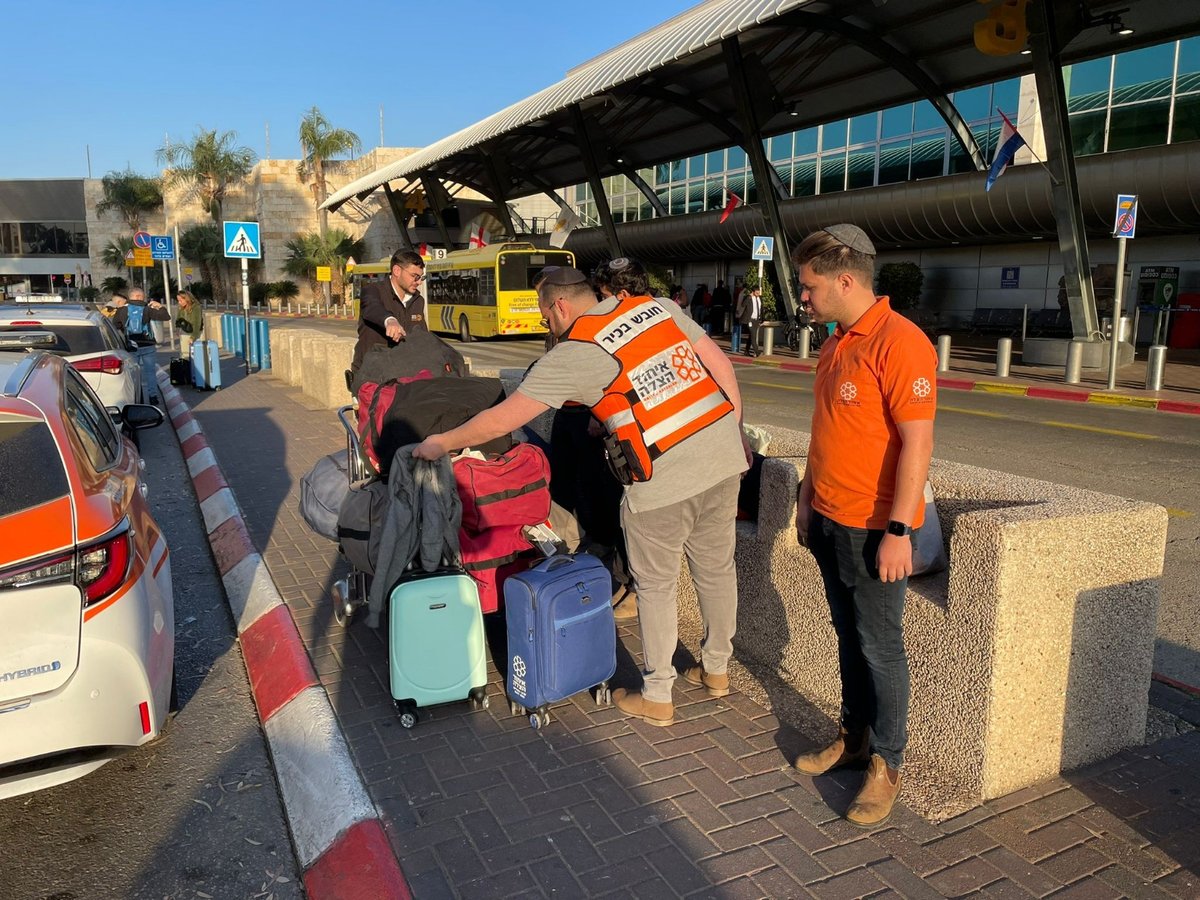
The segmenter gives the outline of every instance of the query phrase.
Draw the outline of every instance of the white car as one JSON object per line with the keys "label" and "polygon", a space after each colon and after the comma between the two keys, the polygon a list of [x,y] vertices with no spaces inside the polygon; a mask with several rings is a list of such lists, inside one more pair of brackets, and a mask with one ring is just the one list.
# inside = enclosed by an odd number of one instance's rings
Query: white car
{"label": "white car", "polygon": [[0,306],[0,335],[29,332],[51,332],[57,340],[53,346],[40,346],[63,358],[82,375],[99,396],[105,406],[119,411],[129,404],[144,402],[140,365],[124,337],[106,316],[91,307],[58,303],[33,302],[32,298],[27,302],[6,303]]}
{"label": "white car", "polygon": [[[174,607],[168,545],[150,511],[140,477],[141,461],[131,441],[122,437],[109,412],[78,373],[51,353],[0,351],[0,596],[0,800],[69,781],[92,771],[125,750],[153,740],[164,726],[174,699]],[[135,430],[162,424],[162,412],[148,405],[127,405],[121,414],[122,424]]]}

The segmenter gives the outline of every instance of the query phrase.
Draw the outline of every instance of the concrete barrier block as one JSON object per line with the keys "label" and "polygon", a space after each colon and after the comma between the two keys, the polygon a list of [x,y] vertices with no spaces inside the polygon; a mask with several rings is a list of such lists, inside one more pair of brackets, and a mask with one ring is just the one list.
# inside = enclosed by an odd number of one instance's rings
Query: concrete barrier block
{"label": "concrete barrier block", "polygon": [[221,321],[222,314],[219,312],[204,312],[204,329],[206,339],[216,341],[220,349],[224,347],[222,338]]}
{"label": "concrete barrier block", "polygon": [[[912,681],[905,801],[924,815],[938,820],[1041,780],[1113,754],[1144,739],[1167,521],[1162,507],[937,460],[930,475],[949,552],[949,571],[910,580],[904,623]],[[795,538],[795,498],[804,458],[769,458],[763,466],[759,522],[739,523],[736,556],[739,581],[739,609],[735,659],[747,668],[774,713],[818,741],[828,737],[813,727],[814,707],[835,721],[840,699],[836,644],[820,574],[809,552]],[[694,590],[685,568],[681,575],[680,632],[694,642],[702,631]],[[807,447],[807,435],[772,427],[771,455]]]}
{"label": "concrete barrier block", "polygon": [[301,378],[304,367],[302,350],[304,340],[317,337],[321,334],[311,329],[290,329],[281,329],[282,337],[287,343],[289,348],[288,352],[289,360],[286,381],[291,386],[300,387],[302,383]]}
{"label": "concrete barrier block", "polygon": [[313,397],[328,408],[336,408],[349,404],[351,397],[346,384],[345,373],[349,366],[353,356],[355,340],[344,337],[330,337],[324,345],[324,354],[318,361],[318,372],[313,374],[317,381],[317,394]]}
{"label": "concrete barrier block", "polygon": [[290,377],[292,358],[292,343],[286,336],[289,329],[275,327],[270,330],[269,337],[271,361],[271,372],[273,376],[286,383]]}

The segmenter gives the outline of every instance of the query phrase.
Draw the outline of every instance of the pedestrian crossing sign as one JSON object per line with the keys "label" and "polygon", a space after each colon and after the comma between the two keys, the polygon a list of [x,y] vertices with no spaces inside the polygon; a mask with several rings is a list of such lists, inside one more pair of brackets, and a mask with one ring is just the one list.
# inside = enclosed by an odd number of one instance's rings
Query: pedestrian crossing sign
{"label": "pedestrian crossing sign", "polygon": [[771,261],[773,257],[774,238],[769,236],[754,236],[752,242],[752,260],[758,260]]}
{"label": "pedestrian crossing sign", "polygon": [[224,253],[225,258],[261,258],[261,249],[259,224],[255,222],[223,221]]}

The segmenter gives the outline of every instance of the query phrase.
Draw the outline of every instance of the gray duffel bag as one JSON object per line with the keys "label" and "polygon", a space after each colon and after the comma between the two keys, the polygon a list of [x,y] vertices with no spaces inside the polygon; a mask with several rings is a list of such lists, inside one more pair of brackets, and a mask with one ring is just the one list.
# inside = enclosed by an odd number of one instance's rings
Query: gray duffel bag
{"label": "gray duffel bag", "polygon": [[301,479],[299,508],[302,518],[314,532],[332,541],[338,541],[338,519],[342,504],[350,490],[348,470],[348,452],[344,450],[324,457]]}

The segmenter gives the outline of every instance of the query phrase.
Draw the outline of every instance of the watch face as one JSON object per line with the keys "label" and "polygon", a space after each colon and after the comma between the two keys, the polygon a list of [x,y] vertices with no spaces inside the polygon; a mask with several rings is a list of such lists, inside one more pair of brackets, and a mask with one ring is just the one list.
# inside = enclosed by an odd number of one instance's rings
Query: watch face
{"label": "watch face", "polygon": [[903,523],[893,521],[888,523],[888,533],[899,536],[905,536],[911,533],[911,528]]}

